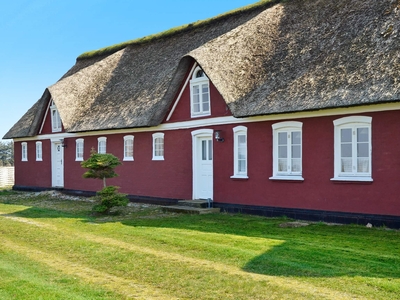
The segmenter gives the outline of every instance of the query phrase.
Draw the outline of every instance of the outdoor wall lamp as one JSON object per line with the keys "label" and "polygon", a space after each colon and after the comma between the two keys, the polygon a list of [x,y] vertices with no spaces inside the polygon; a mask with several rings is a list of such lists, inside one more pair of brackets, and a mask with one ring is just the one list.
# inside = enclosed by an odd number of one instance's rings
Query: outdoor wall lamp
{"label": "outdoor wall lamp", "polygon": [[214,137],[216,141],[220,142],[224,142],[224,138],[221,137],[221,130],[217,130],[215,131],[214,132]]}
{"label": "outdoor wall lamp", "polygon": [[65,140],[64,139],[60,139],[61,145],[64,149],[65,148],[67,147],[67,143],[63,141]]}

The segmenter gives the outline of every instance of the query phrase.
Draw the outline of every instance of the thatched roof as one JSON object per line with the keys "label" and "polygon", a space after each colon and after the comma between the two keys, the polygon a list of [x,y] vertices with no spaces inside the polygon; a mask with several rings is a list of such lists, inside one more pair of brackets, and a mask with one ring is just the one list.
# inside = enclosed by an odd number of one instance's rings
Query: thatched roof
{"label": "thatched roof", "polygon": [[[75,66],[64,75],[61,80],[48,89],[57,106],[66,131],[71,132],[155,126],[161,123],[173,101],[193,59],[199,63],[224,98],[235,117],[241,117],[387,102],[400,100],[400,21],[400,0],[337,0],[292,0],[273,6],[259,5],[217,18],[203,24],[141,42],[134,42],[106,51],[101,51],[80,57]],[[43,107],[36,104],[7,134],[5,138],[31,136],[37,134],[37,124],[32,121],[32,112],[40,112]]]}
{"label": "thatched roof", "polygon": [[284,2],[266,10],[245,24],[192,51],[189,55],[197,60],[224,98],[235,117],[240,117],[350,106],[400,100],[400,0],[356,0],[350,1],[310,0]]}

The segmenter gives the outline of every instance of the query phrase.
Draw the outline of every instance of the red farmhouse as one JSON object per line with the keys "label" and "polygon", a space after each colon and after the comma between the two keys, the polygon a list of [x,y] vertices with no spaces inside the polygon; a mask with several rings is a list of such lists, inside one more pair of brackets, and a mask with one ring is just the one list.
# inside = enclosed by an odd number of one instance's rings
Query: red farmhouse
{"label": "red farmhouse", "polygon": [[79,163],[89,157],[92,147],[101,153],[112,153],[124,162],[117,170],[121,177],[109,180],[136,201],[173,202],[179,199],[213,199],[214,205],[226,211],[262,214],[268,216],[285,215],[293,218],[394,226],[400,226],[400,139],[396,137],[400,127],[400,93],[399,2],[390,0],[337,0],[292,0],[273,4],[262,1],[254,5],[172,31],[81,55],[74,66],[56,83],[48,87],[42,96],[5,136],[15,140],[15,189],[36,190],[55,188],[75,193],[92,192],[101,189],[101,182],[80,178],[83,171]]}

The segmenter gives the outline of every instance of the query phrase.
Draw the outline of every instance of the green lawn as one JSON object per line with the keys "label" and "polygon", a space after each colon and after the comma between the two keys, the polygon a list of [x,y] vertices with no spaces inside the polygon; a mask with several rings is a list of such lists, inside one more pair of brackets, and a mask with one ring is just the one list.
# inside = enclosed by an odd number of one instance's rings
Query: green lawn
{"label": "green lawn", "polygon": [[89,212],[94,203],[43,196],[29,196],[0,190],[0,299],[221,299],[400,299],[400,231],[381,228],[366,228],[358,226],[334,226],[318,223],[302,227],[280,227],[292,220],[241,215],[217,214],[196,216],[162,213],[157,206],[132,206],[119,210],[119,214],[107,217],[94,217]]}

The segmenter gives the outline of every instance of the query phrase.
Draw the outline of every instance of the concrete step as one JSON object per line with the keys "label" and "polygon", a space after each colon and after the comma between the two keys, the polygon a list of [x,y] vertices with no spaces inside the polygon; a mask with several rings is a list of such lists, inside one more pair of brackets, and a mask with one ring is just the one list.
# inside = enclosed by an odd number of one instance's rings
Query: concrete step
{"label": "concrete step", "polygon": [[161,207],[164,212],[174,212],[178,213],[195,214],[202,214],[215,213],[219,213],[221,209],[217,208],[205,208],[186,206],[179,205],[175,205],[173,206],[163,206]]}
{"label": "concrete step", "polygon": [[[191,207],[204,208],[208,208],[208,206],[209,202],[207,200],[197,199],[195,200],[182,200],[178,201],[177,206],[186,206]],[[211,202],[211,207],[212,205],[212,200]]]}

